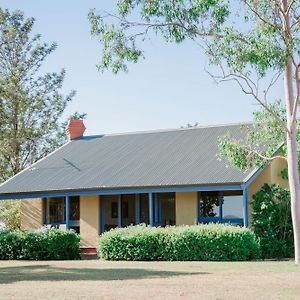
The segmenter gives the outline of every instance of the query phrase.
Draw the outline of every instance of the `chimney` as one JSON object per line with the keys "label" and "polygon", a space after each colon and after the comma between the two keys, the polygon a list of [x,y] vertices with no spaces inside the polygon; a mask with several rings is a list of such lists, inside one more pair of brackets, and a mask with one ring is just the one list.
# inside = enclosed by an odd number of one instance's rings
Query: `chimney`
{"label": "chimney", "polygon": [[83,136],[84,133],[86,128],[83,122],[83,120],[75,119],[70,119],[67,124],[66,131],[68,138],[69,141]]}

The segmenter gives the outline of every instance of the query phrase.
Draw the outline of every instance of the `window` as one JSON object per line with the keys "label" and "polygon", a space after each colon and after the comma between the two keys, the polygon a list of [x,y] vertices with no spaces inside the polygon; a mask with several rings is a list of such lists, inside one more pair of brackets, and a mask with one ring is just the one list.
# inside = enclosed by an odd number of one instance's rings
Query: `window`
{"label": "window", "polygon": [[211,222],[229,223],[234,224],[243,225],[243,198],[242,191],[217,191],[215,192],[201,192],[199,199],[199,221],[204,223]]}
{"label": "window", "polygon": [[201,194],[200,209],[202,218],[203,217],[220,217],[220,203],[219,192],[202,192]]}
{"label": "window", "polygon": [[69,218],[71,221],[75,221],[80,220],[80,200],[79,196],[75,197],[70,197],[69,200],[69,214],[70,214]]}
{"label": "window", "polygon": [[111,202],[111,218],[114,219],[118,218],[118,202]]}
{"label": "window", "polygon": [[65,199],[63,198],[46,198],[45,201],[45,207],[46,205],[45,213],[46,211],[45,222],[47,224],[60,224],[65,223]]}
{"label": "window", "polygon": [[221,199],[222,203],[223,219],[242,219],[243,217],[243,196],[241,195],[228,195],[224,194]]}
{"label": "window", "polygon": [[[45,224],[49,224],[58,225],[66,223],[66,204],[65,197],[59,197],[55,198],[44,198],[44,213],[45,211],[44,220]],[[79,226],[80,212],[80,201],[79,197],[69,197],[69,216],[70,224],[71,228]]]}

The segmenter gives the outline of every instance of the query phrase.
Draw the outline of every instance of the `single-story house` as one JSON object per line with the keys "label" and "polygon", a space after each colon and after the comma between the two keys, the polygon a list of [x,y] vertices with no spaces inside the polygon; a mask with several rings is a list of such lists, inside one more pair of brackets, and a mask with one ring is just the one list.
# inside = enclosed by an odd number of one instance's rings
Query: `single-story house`
{"label": "single-story house", "polygon": [[0,199],[22,199],[22,212],[21,221],[23,229],[36,229],[44,225],[71,228],[80,233],[82,248],[92,248],[96,247],[99,234],[112,228],[144,223],[154,226],[179,225],[183,224],[188,225],[200,222],[215,222],[228,223],[248,227],[251,210],[251,197],[265,183],[278,183],[286,187],[287,182],[281,178],[280,173],[285,166],[283,160],[274,160],[265,167],[251,170],[245,172],[227,165],[217,157],[218,151],[217,138],[229,132],[235,137],[242,138],[244,133],[240,124],[225,125],[130,133],[89,136],[83,136],[85,128],[82,120],[70,120],[67,129],[69,141],[63,146],[2,184],[0,188]]}

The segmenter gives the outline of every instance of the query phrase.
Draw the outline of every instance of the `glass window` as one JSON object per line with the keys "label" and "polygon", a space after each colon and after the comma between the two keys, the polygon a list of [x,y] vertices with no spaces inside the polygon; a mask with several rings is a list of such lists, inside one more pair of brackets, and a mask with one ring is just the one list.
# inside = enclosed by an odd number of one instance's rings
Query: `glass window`
{"label": "glass window", "polygon": [[111,202],[111,218],[115,219],[118,218],[118,202]]}
{"label": "glass window", "polygon": [[80,197],[78,196],[74,197],[70,197],[69,200],[69,204],[70,206],[69,211],[70,217],[69,217],[71,221],[76,221],[80,220]]}
{"label": "glass window", "polygon": [[[59,197],[55,198],[48,198],[44,199],[45,211],[46,215],[45,216],[45,223],[48,224],[64,224],[66,221],[66,212],[65,197]],[[69,200],[69,206],[70,204],[69,211],[69,217],[70,221],[79,221],[80,217],[80,202],[79,197],[70,197]]]}
{"label": "glass window", "polygon": [[161,226],[171,225],[175,225],[176,223],[175,195],[175,193],[160,193],[159,196],[160,202],[161,200],[160,206],[161,204]]}
{"label": "glass window", "polygon": [[242,219],[243,217],[243,196],[241,195],[228,195],[224,194],[222,198],[222,205],[223,215],[223,219],[235,219],[239,218]]}
{"label": "glass window", "polygon": [[65,223],[65,203],[64,198],[47,198],[46,200],[45,198],[46,204],[46,223],[48,224],[52,224],[59,223],[57,224],[64,223]]}
{"label": "glass window", "polygon": [[220,217],[220,211],[219,207],[220,201],[219,196],[219,192],[213,192],[209,191],[211,192],[201,192],[200,209],[201,213],[201,217],[216,217],[216,218]]}

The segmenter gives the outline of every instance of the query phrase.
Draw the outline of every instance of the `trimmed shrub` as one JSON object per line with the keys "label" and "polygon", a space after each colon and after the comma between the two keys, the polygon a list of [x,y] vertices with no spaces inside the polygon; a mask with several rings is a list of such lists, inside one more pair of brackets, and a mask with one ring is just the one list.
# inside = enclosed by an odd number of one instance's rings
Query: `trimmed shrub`
{"label": "trimmed shrub", "polygon": [[6,260],[9,259],[43,260],[58,260],[79,259],[79,244],[80,238],[74,231],[61,231],[57,229],[52,229],[48,230],[47,229],[35,232],[19,231],[0,231],[0,259]]}
{"label": "trimmed shrub", "polygon": [[252,225],[254,232],[258,239],[260,244],[262,258],[275,258],[292,257],[294,253],[293,230],[292,226],[291,213],[290,195],[288,190],[283,188],[278,185],[271,185],[265,184],[260,191],[253,195],[253,200],[252,205],[253,209],[252,214]]}
{"label": "trimmed shrub", "polygon": [[22,256],[22,247],[24,236],[21,232],[17,231],[10,231],[2,230],[4,231],[0,231],[0,260],[11,260],[20,259]]}
{"label": "trimmed shrub", "polygon": [[254,234],[248,229],[221,224],[210,224],[206,225],[180,226],[173,226],[162,228],[157,228],[144,225],[130,226],[126,228],[117,228],[103,234],[100,238],[98,251],[100,258],[108,260],[125,260],[148,261],[156,260],[171,261],[241,261],[253,259],[259,257],[259,246],[255,239]]}

